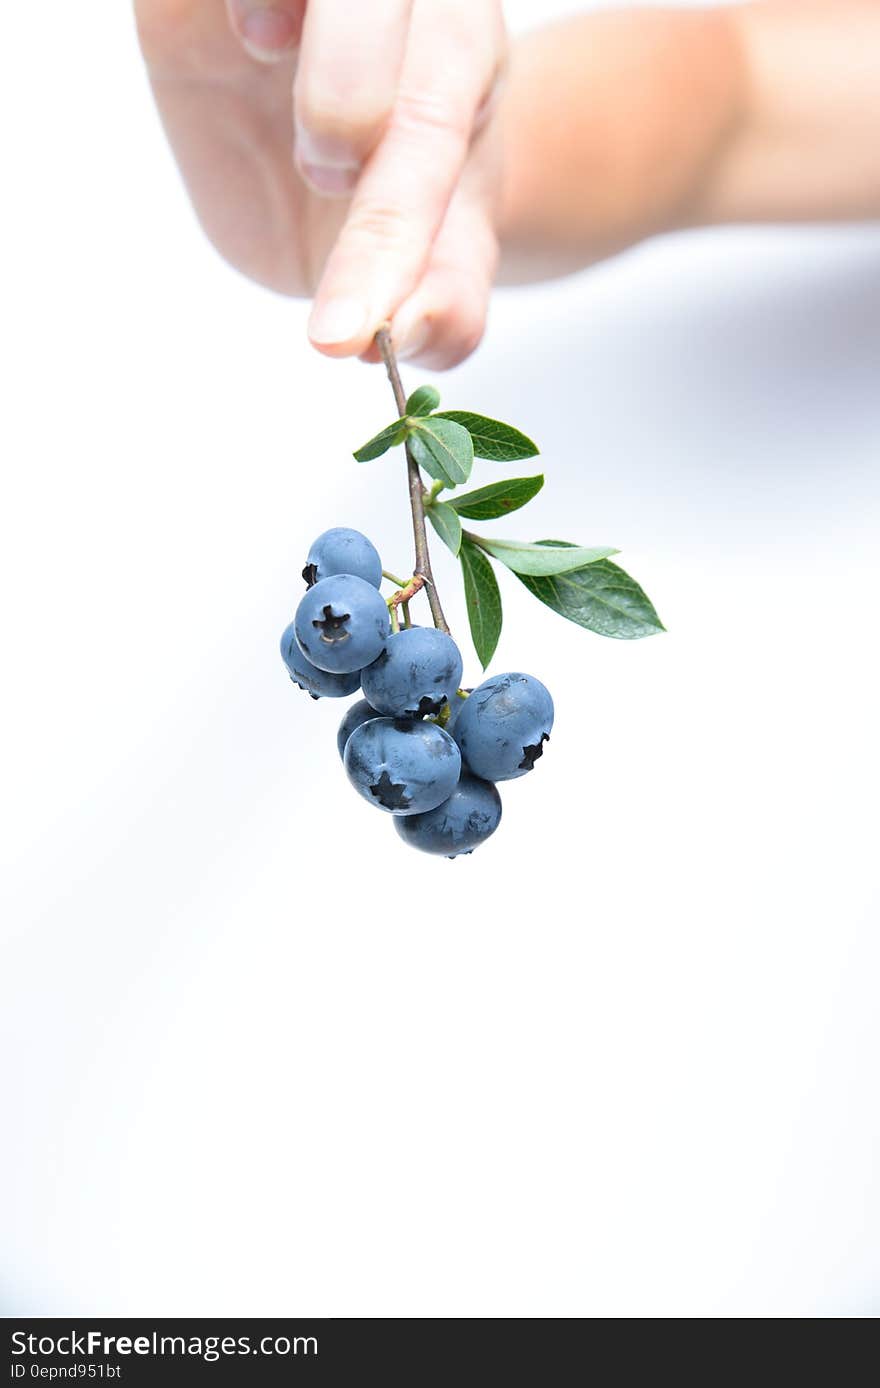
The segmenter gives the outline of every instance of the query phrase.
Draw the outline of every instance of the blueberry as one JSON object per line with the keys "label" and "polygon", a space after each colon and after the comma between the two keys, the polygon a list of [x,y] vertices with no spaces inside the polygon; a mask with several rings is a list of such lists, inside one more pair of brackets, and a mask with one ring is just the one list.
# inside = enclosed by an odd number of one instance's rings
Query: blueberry
{"label": "blueberry", "polygon": [[382,564],[378,552],[368,538],[356,530],[337,526],[325,532],[316,539],[310,548],[306,564],[303,570],[303,577],[309,587],[327,577],[339,574],[350,574],[358,577],[378,589],[382,579]]}
{"label": "blueberry", "polygon": [[334,674],[316,668],[301,651],[295,639],[294,626],[292,622],[282,634],[280,645],[282,657],[292,680],[314,698],[325,697],[346,697],[355,692],[360,685],[360,673]]}
{"label": "blueberry", "polygon": [[337,735],[337,744],[340,756],[344,759],[345,748],[349,738],[355,729],[363,723],[380,716],[366,699],[360,699],[349,707],[339,727]]}
{"label": "blueberry", "polygon": [[519,673],[508,673],[487,680],[473,691],[456,717],[454,735],[467,767],[477,776],[493,781],[514,779],[532,770],[552,730],[554,713],[551,696],[543,684],[533,677]]}
{"label": "blueberry", "polygon": [[361,795],[370,803],[395,815],[411,815],[432,809],[450,796],[459,778],[462,763],[459,750],[452,738],[435,724],[421,721],[376,718],[362,724],[350,735],[345,749],[344,764],[349,779]]}
{"label": "blueberry", "polygon": [[316,667],[339,674],[358,671],[373,661],[383,650],[390,631],[388,606],[375,587],[355,575],[341,574],[322,579],[308,590],[299,603],[294,620],[296,639],[301,650]]}
{"label": "blueberry", "polygon": [[362,685],[365,696],[384,715],[414,717],[437,714],[448,700],[454,699],[462,677],[462,659],[458,648],[451,636],[437,629],[425,627],[412,627],[391,635],[384,650],[374,662],[362,672]]}
{"label": "blueberry", "polygon": [[453,858],[461,854],[470,853],[493,833],[500,822],[502,810],[501,799],[495,786],[464,771],[450,797],[432,810],[396,820],[397,832],[407,844],[424,852]]}

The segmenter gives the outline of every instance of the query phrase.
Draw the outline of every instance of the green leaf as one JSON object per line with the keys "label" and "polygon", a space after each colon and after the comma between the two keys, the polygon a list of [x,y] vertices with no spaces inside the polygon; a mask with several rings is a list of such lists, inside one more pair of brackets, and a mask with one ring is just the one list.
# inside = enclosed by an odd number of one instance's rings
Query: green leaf
{"label": "green leaf", "polygon": [[460,553],[469,623],[474,646],[484,671],[490,662],[497,646],[502,627],[502,612],[501,597],[496,578],[490,562],[476,546],[464,539]]}
{"label": "green leaf", "polygon": [[528,478],[510,479],[490,485],[451,499],[448,504],[453,507],[459,515],[469,519],[486,520],[501,517],[522,507],[538,493],[544,484],[543,474]]}
{"label": "green leaf", "polygon": [[426,509],[426,514],[438,534],[450,550],[454,556],[458,557],[462,542],[462,529],[460,520],[456,512],[449,504],[435,501],[431,506]]}
{"label": "green leaf", "polygon": [[458,424],[433,416],[423,418],[413,418],[409,444],[417,463],[436,480],[443,482],[445,486],[454,487],[468,480],[473,462],[473,446],[468,431]]}
{"label": "green leaf", "polygon": [[563,547],[549,546],[543,542],[529,543],[510,540],[487,539],[479,536],[479,546],[519,575],[539,577],[562,573],[578,569],[618,553],[617,549],[606,547],[588,548],[567,545]]}
{"label": "green leaf", "polygon": [[[521,581],[539,600],[562,616],[589,630],[610,638],[632,640],[656,634],[665,630],[656,610],[638,583],[616,564],[608,560],[602,560],[579,570],[547,577],[534,577],[519,575]],[[541,541],[542,546],[570,548],[564,541]]]}
{"label": "green leaf", "polygon": [[436,388],[427,384],[419,387],[410,395],[406,403],[406,414],[410,416],[426,416],[435,410],[440,401],[440,395]]}
{"label": "green leaf", "polygon": [[392,447],[402,443],[406,437],[407,431],[406,420],[398,419],[375,436],[353,454],[354,458],[359,462],[364,462],[372,460],[382,455]]}
{"label": "green leaf", "polygon": [[539,451],[535,443],[520,431],[502,422],[468,411],[441,411],[432,418],[452,421],[466,429],[472,437],[474,456],[495,461],[510,461],[536,456]]}

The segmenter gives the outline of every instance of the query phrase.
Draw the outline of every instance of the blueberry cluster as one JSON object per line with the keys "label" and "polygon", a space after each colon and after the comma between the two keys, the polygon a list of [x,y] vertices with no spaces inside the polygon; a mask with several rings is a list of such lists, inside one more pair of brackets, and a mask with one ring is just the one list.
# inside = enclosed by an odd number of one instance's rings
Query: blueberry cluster
{"label": "blueberry cluster", "polygon": [[360,687],[364,696],[348,709],[338,731],[337,745],[350,782],[367,802],[393,815],[398,833],[405,842],[427,853],[453,857],[470,852],[493,833],[501,819],[501,800],[494,782],[517,778],[532,770],[550,734],[554,716],[552,698],[536,678],[515,672],[493,677],[471,691],[461,691],[462,659],[453,637],[438,629],[412,626],[392,632],[388,602],[380,594],[382,563],[372,543],[357,531],[339,528],[324,532],[311,547],[303,575],[309,587],[281,638],[281,653],[292,680],[313,697],[348,697]]}

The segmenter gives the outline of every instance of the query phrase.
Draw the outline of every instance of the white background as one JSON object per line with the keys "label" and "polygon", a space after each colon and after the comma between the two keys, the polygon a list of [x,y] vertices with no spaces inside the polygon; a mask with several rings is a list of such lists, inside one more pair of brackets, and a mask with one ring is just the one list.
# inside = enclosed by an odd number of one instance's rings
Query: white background
{"label": "white background", "polygon": [[[390,395],[380,371],[318,359],[304,343],[305,308],[254,288],[219,262],[194,223],[149,99],[125,3],[21,8],[1,58],[5,132],[2,586],[2,1099],[0,1303],[9,1312],[534,1316],[832,1315],[875,1311],[880,1217],[877,1095],[877,673],[880,237],[874,230],[729,231],[667,239],[563,284],[498,294],[483,350],[442,382],[445,402],[512,419],[541,442],[547,489],[507,533],[614,544],[657,603],[669,634],[630,645],[587,635],[539,607],[511,576],[496,670],[527,668],[551,686],[558,708],[552,746],[533,777],[506,787],[504,825],[479,855],[453,863],[412,855],[346,785],[334,750],[339,703],[313,704],[286,680],[276,642],[301,592],[299,570],[312,535],[337,522],[367,529],[393,570],[408,566],[405,489],[396,456],[359,468],[349,452],[389,418]],[[437,565],[457,631],[466,637],[452,560]],[[511,5],[517,23],[548,13],[548,5]]]}

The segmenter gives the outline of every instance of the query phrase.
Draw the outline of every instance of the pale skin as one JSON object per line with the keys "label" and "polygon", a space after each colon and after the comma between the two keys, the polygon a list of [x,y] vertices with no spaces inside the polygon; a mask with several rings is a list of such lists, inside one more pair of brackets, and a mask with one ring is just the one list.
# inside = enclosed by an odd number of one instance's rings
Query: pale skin
{"label": "pale skin", "polygon": [[564,275],[660,232],[722,223],[862,220],[880,216],[880,0],[763,0],[723,9],[650,9],[587,13],[508,42],[497,0],[134,0],[139,34],[162,119],[203,227],[222,255],[247,276],[281,293],[314,298],[309,323],[311,343],[326,355],[375,357],[374,332],[387,319],[399,354],[436,370],[459,363],[477,346],[484,330],[491,285]]}

